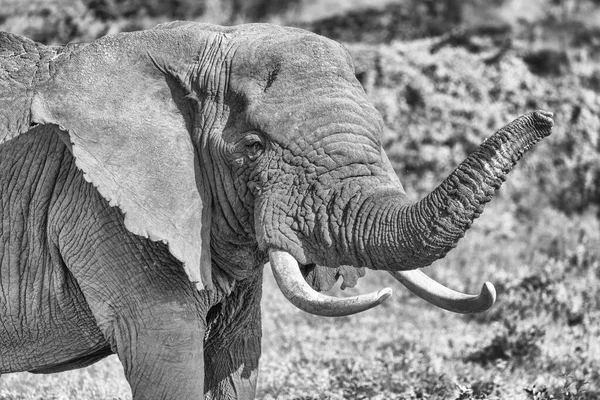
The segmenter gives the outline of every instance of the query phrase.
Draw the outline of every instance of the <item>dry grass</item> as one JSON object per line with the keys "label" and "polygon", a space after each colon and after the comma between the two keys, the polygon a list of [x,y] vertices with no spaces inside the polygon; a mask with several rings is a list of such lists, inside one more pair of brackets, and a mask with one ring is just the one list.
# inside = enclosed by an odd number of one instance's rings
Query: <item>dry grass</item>
{"label": "dry grass", "polygon": [[0,400],[48,400],[52,399],[61,400],[71,399],[76,400],[88,400],[131,399],[131,392],[123,372],[123,368],[115,355],[87,368],[55,374],[43,375],[37,375],[26,373],[11,374],[0,377]]}
{"label": "dry grass", "polygon": [[[563,221],[564,231],[547,232],[542,224],[531,230],[533,241],[541,234],[551,236],[550,242],[557,243],[574,230],[583,229],[588,238],[578,246],[567,243],[567,253],[556,258],[548,257],[542,241],[532,242],[522,237],[501,240],[498,234],[483,233],[495,225],[498,229],[504,222],[496,204],[447,259],[436,263],[430,272],[454,287],[474,291],[485,277],[497,283],[499,300],[493,311],[478,317],[466,317],[435,309],[410,295],[384,275],[371,273],[359,283],[361,293],[387,285],[397,288],[395,296],[379,308],[352,317],[329,319],[308,316],[286,304],[276,290],[265,292],[264,353],[261,369],[260,398],[311,399],[373,398],[388,399],[421,398],[472,398],[529,399],[535,392],[538,398],[568,398],[579,384],[579,398],[597,398],[600,394],[598,370],[600,364],[598,291],[600,270],[598,224],[595,220]],[[534,256],[530,261],[522,260],[523,243]],[[271,277],[266,273],[266,287],[272,287]]]}

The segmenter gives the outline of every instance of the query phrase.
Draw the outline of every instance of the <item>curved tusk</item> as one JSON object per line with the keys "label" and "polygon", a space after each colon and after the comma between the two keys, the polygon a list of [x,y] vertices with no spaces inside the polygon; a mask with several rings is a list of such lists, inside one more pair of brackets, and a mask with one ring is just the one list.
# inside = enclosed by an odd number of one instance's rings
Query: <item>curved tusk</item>
{"label": "curved tusk", "polygon": [[406,287],[413,293],[434,305],[447,310],[463,314],[483,312],[489,309],[494,303],[496,299],[496,292],[492,283],[486,281],[483,285],[479,295],[470,295],[457,292],[442,285],[429,277],[420,270],[411,270],[409,271],[400,271],[390,272],[391,275]]}
{"label": "curved tusk", "polygon": [[325,295],[318,292],[311,288],[302,275],[297,261],[288,252],[271,249],[269,251],[269,258],[274,277],[280,289],[284,295],[293,305],[302,310],[309,313],[322,316],[345,316],[361,312],[374,307],[380,304],[391,296],[392,292],[391,288],[386,288],[379,291],[368,294],[344,298],[338,298]]}

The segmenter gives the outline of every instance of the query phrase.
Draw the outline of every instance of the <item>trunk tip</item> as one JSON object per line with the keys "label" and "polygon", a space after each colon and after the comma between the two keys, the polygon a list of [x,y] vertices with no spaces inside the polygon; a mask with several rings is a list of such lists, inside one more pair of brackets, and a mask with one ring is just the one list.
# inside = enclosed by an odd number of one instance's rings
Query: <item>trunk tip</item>
{"label": "trunk tip", "polygon": [[553,119],[552,119],[554,114],[552,112],[544,110],[537,110],[533,112],[534,119],[537,121],[535,122],[552,127],[554,123]]}

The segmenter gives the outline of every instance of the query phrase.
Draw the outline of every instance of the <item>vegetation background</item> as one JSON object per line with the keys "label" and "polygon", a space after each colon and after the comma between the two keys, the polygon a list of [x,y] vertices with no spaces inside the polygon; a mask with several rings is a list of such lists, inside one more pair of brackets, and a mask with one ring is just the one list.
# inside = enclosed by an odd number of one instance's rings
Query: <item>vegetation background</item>
{"label": "vegetation background", "polygon": [[[485,279],[495,283],[499,302],[490,312],[473,316],[455,315],[432,307],[404,291],[387,276],[370,272],[355,289],[333,290],[343,296],[387,286],[397,287],[394,297],[376,309],[355,316],[329,319],[306,315],[285,301],[266,270],[263,306],[263,349],[257,397],[264,399],[600,399],[600,0],[361,0],[355,1],[325,0],[0,0],[0,29],[22,34],[42,43],[62,44],[72,41],[88,41],[106,34],[148,28],[166,20],[185,19],[217,23],[269,22],[302,27],[343,42],[356,60],[356,74],[385,120],[384,147],[410,195],[417,198],[433,188],[488,135],[519,115],[536,108],[554,111],[556,127],[552,136],[536,146],[521,162],[484,213],[454,251],[426,271],[455,289],[474,292]],[[129,399],[131,395],[118,360],[113,356],[87,369],[52,375],[11,374],[0,377],[0,399]]]}

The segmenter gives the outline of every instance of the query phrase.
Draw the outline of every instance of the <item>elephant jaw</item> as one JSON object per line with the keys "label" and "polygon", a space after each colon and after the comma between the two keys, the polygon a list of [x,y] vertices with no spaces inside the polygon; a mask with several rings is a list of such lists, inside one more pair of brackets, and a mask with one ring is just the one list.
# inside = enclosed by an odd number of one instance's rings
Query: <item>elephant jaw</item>
{"label": "elephant jaw", "polygon": [[[269,249],[269,258],[274,277],[280,289],[284,295],[293,305],[306,312],[322,316],[345,316],[361,312],[379,305],[391,296],[392,291],[389,287],[369,294],[351,297],[339,298],[324,295],[311,288],[302,275],[299,265],[295,258],[285,251]],[[458,313],[472,313],[485,311],[494,304],[496,296],[495,290],[492,284],[488,282],[484,284],[480,295],[469,295],[460,293],[445,287],[418,270],[413,271],[391,272],[392,275],[416,295],[441,308]]]}

